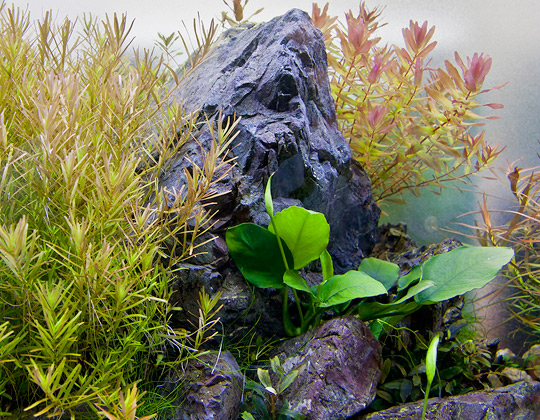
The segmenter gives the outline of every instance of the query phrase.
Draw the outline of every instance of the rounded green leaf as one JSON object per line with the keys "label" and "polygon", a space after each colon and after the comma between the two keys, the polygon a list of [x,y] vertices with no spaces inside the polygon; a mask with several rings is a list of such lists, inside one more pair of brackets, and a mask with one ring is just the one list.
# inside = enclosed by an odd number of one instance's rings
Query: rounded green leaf
{"label": "rounded green leaf", "polygon": [[370,297],[385,294],[387,291],[383,284],[363,272],[352,270],[342,275],[337,275],[332,277],[326,282],[320,285],[317,290],[317,296],[321,302],[321,307],[327,307],[347,302],[353,299],[359,298]]}
{"label": "rounded green leaf", "polygon": [[[251,283],[258,287],[265,288],[269,287],[278,289],[283,287],[283,275],[286,270],[279,247],[276,236],[266,229],[251,223],[245,223],[228,229],[226,235],[226,241],[231,255],[235,263],[245,278]],[[289,255],[288,260],[292,261],[289,250],[284,246],[285,255]]]}
{"label": "rounded green leaf", "polygon": [[[273,220],[277,233],[284,241],[287,245],[293,256],[294,264],[294,269],[298,270],[304,267],[310,262],[319,258],[328,245],[329,240],[330,228],[323,213],[314,212],[297,206],[291,206],[275,214]],[[274,233],[274,228],[271,223],[269,230]]]}
{"label": "rounded green leaf", "polygon": [[483,247],[463,246],[444,254],[436,255],[423,264],[422,271],[422,281],[432,281],[434,285],[415,296],[415,300],[420,303],[439,302],[464,294],[474,289],[483,287],[495,277],[501,268],[511,260],[514,254],[512,248],[502,247]]}

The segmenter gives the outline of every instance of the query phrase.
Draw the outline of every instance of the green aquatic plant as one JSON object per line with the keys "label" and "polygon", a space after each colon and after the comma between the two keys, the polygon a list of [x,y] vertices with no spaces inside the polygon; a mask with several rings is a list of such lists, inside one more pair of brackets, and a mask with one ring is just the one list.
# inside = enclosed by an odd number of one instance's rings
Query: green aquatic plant
{"label": "green aquatic plant", "polygon": [[479,205],[479,210],[473,213],[480,215],[475,225],[461,224],[471,230],[472,234],[466,236],[485,246],[511,246],[515,251],[516,257],[512,264],[508,266],[504,273],[513,287],[512,294],[508,298],[508,305],[512,312],[512,316],[519,320],[534,337],[540,337],[540,322],[539,324],[540,304],[540,241],[540,177],[537,167],[527,168],[520,168],[516,166],[493,171],[501,184],[506,186],[511,195],[510,200],[505,209],[499,210],[491,209],[485,193]]}
{"label": "green aquatic plant", "polygon": [[358,15],[349,10],[344,23],[328,14],[328,3],[321,9],[317,4],[313,5],[312,20],[325,36],[332,93],[336,103],[338,125],[351,147],[354,159],[360,162],[372,180],[374,197],[379,204],[389,201],[403,202],[401,195],[405,190],[417,195],[422,187],[438,192],[448,181],[467,181],[469,176],[490,167],[502,150],[498,147],[489,145],[485,140],[485,132],[473,133],[470,128],[483,125],[484,117],[477,110],[486,107],[494,109],[503,108],[500,104],[480,102],[480,96],[493,89],[481,89],[493,60],[484,54],[475,54],[464,61],[456,51],[454,63],[446,59],[443,68],[433,68],[430,57],[437,44],[433,39],[435,27],[428,28],[428,23],[410,22],[409,27],[403,29],[404,46],[382,44],[377,30],[381,27],[379,9],[369,10],[365,3],[361,1]]}
{"label": "green aquatic plant", "polygon": [[254,420],[255,418],[263,420],[277,420],[296,419],[301,420],[306,417],[302,413],[288,409],[288,401],[282,401],[282,394],[294,381],[299,374],[299,370],[295,369],[286,374],[280,362],[279,358],[276,356],[270,360],[271,368],[274,374],[275,380],[272,381],[269,371],[261,368],[257,368],[257,375],[259,382],[247,380],[245,388],[251,394],[247,396],[250,403],[246,404],[250,409],[250,411],[245,410],[241,415],[242,420]]}
{"label": "green aquatic plant", "polygon": [[440,335],[436,334],[430,342],[426,356],[425,364],[426,368],[427,383],[423,405],[422,420],[426,419],[425,418],[430,389],[435,376],[435,374],[437,367],[437,351],[440,339]]}
{"label": "green aquatic plant", "polygon": [[[444,301],[485,285],[495,277],[500,269],[512,259],[513,251],[509,248],[490,248],[463,246],[445,254],[437,255],[415,267],[407,275],[400,276],[400,269],[396,264],[375,258],[364,259],[357,270],[351,270],[344,274],[335,275],[331,257],[326,248],[329,242],[330,228],[323,214],[293,206],[274,214],[270,176],[265,191],[265,206],[271,222],[267,229],[252,223],[246,223],[227,229],[226,240],[233,260],[246,279],[256,287],[281,289],[283,305],[283,323],[286,334],[293,336],[304,333],[311,327],[319,324],[323,314],[331,308],[338,314],[353,313],[366,321],[384,320],[386,324],[393,324],[427,304]],[[319,259],[322,269],[322,282],[310,286],[300,273],[308,264]],[[289,290],[293,292],[299,324],[294,325],[289,312]],[[370,298],[388,294],[394,287],[398,289],[386,304]],[[378,336],[382,331],[382,323],[373,322],[370,327]]]}
{"label": "green aquatic plant", "polygon": [[179,155],[201,124],[196,113],[189,115],[169,101],[170,87],[179,77],[164,65],[163,59],[145,51],[128,58],[130,23],[123,17],[106,18],[101,22],[88,17],[77,23],[66,19],[58,26],[48,12],[34,27],[27,12],[1,4],[0,11],[0,160],[0,410],[21,417],[36,414],[55,415],[85,407],[95,415],[98,409],[122,419],[131,416],[142,395],[137,388],[166,368],[192,357],[191,336],[196,347],[201,345],[212,321],[206,316],[199,333],[170,328],[169,320],[175,308],[171,306],[169,282],[177,263],[198,253],[197,239],[210,227],[212,214],[206,205],[217,197],[212,187],[229,168],[225,154],[234,131],[234,122],[221,120],[210,124],[214,138],[209,152],[200,151],[201,162],[190,167],[183,190],[171,191],[160,185],[157,177],[168,167],[171,156]]}

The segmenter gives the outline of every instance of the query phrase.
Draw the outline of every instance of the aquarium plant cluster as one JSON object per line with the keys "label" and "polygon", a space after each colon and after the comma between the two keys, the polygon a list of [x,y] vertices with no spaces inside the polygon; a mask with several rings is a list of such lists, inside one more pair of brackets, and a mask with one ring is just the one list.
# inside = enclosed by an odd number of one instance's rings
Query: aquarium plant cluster
{"label": "aquarium plant cluster", "polygon": [[[78,410],[107,419],[147,419],[158,416],[167,406],[166,399],[152,391],[154,382],[166,368],[177,367],[204,349],[207,338],[214,337],[219,297],[200,293],[200,323],[191,331],[170,328],[169,319],[179,308],[171,306],[169,282],[179,263],[199,252],[197,240],[210,228],[213,214],[206,204],[219,199],[213,188],[231,166],[226,153],[235,134],[236,122],[220,119],[215,123],[204,122],[170,101],[170,92],[210,51],[218,31],[215,25],[200,30],[185,74],[172,69],[170,60],[178,56],[171,45],[182,37],[159,35],[163,56],[147,51],[131,54],[130,23],[116,16],[100,22],[91,17],[57,24],[49,13],[35,23],[26,12],[2,2],[0,14],[0,290],[0,415],[81,414]],[[458,53],[440,69],[429,68],[429,57],[435,47],[434,28],[413,21],[403,31],[405,46],[382,46],[376,35],[380,12],[360,3],[359,14],[347,13],[344,24],[328,14],[328,6],[313,8],[313,21],[325,35],[339,126],[350,143],[354,156],[369,172],[377,201],[399,200],[401,192],[428,186],[439,188],[447,181],[465,178],[493,164],[501,149],[486,143],[484,131],[473,135],[469,128],[481,125],[480,107],[499,108],[498,104],[481,104],[482,85],[491,66],[491,58],[479,53],[463,60]],[[432,258],[405,274],[392,262],[367,257],[356,270],[336,275],[327,248],[330,229],[323,215],[294,205],[274,214],[269,179],[264,200],[271,223],[267,228],[248,223],[230,228],[226,236],[231,255],[246,280],[257,287],[281,289],[284,330],[292,337],[318,325],[325,317],[352,314],[366,321],[382,344],[401,339],[399,321],[423,307],[458,296],[486,284],[513,256],[512,249],[465,246]],[[484,208],[485,244],[513,246],[518,252],[511,266],[523,293],[516,302],[517,314],[539,329],[532,316],[538,310],[536,177],[533,173],[524,182],[517,167],[508,178],[520,209],[506,228],[496,228],[489,224],[489,212]],[[242,418],[302,418],[277,397],[296,379],[297,371],[285,374],[278,359],[266,360],[267,348],[245,363],[254,372],[246,388],[247,409]],[[457,348],[434,331],[429,340],[418,338],[418,352],[407,362],[416,370],[412,380],[395,377],[395,370],[406,371],[406,363],[386,363],[385,376],[399,382],[398,388],[382,384],[379,396],[392,403],[406,402],[402,389],[417,396],[429,395],[429,387],[441,390],[435,371],[446,372],[440,354]],[[198,164],[191,162],[184,189],[170,192],[155,181],[171,160],[195,134],[202,124],[211,124],[212,146]],[[225,2],[234,16],[222,13],[223,27],[245,22],[247,0]],[[302,274],[319,263],[320,282],[310,285]],[[423,370],[428,373],[428,391],[419,395]],[[452,371],[451,389],[458,392],[458,372]],[[459,347],[461,360],[480,360]]]}

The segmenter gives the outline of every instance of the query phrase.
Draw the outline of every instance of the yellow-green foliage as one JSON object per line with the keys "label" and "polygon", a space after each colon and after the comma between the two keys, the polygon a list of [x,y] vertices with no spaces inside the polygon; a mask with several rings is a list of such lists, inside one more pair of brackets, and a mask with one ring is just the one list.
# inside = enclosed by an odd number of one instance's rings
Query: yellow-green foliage
{"label": "yellow-green foliage", "polygon": [[430,69],[430,55],[437,43],[431,41],[435,27],[429,28],[427,22],[421,25],[411,21],[408,28],[403,29],[405,48],[394,45],[381,46],[376,32],[380,26],[378,10],[369,11],[362,1],[358,15],[347,12],[345,25],[327,14],[328,3],[322,10],[314,3],[312,20],[325,36],[327,47],[330,79],[336,104],[339,127],[349,142],[355,159],[361,163],[372,179],[374,198],[379,202],[386,200],[399,201],[402,191],[409,190],[417,195],[420,187],[428,186],[441,188],[444,182],[464,178],[490,165],[501,151],[484,143],[484,132],[474,135],[470,133],[470,127],[480,125],[481,116],[472,111],[479,107],[500,108],[498,104],[481,105],[476,98],[482,93],[481,87],[491,66],[491,58],[476,54],[465,63],[456,52],[455,58],[457,65],[445,60],[445,68]]}
{"label": "yellow-green foliage", "polygon": [[[127,60],[130,27],[124,18],[107,19],[102,23],[88,18],[77,26],[68,20],[57,26],[48,14],[38,23],[31,22],[28,15],[13,7],[0,6],[0,294],[0,409],[4,411],[31,406],[49,414],[71,409],[85,402],[103,407],[112,416],[125,418],[140,396],[134,383],[148,376],[162,360],[167,360],[166,349],[176,349],[175,364],[188,357],[186,332],[172,330],[167,324],[170,313],[168,279],[176,263],[195,251],[193,242],[207,227],[211,215],[203,204],[214,198],[213,186],[227,166],[223,155],[235,125],[214,127],[215,145],[206,155],[201,151],[203,165],[191,167],[186,188],[175,192],[163,190],[156,180],[171,155],[176,154],[198,129],[197,115],[184,115],[178,106],[169,104],[167,88],[173,76],[160,59],[146,52]],[[199,334],[190,341],[200,345],[203,339]]]}

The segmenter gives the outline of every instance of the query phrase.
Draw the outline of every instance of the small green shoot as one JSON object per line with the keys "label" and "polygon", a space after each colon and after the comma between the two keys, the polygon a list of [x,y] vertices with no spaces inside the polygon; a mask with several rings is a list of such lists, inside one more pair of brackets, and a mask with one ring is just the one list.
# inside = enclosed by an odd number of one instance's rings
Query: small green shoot
{"label": "small green shoot", "polygon": [[429,392],[433,381],[435,376],[437,366],[437,352],[440,339],[440,335],[436,334],[430,343],[426,356],[426,367],[427,383],[423,406],[422,420],[425,420],[425,416],[427,407],[427,403],[429,396]]}

